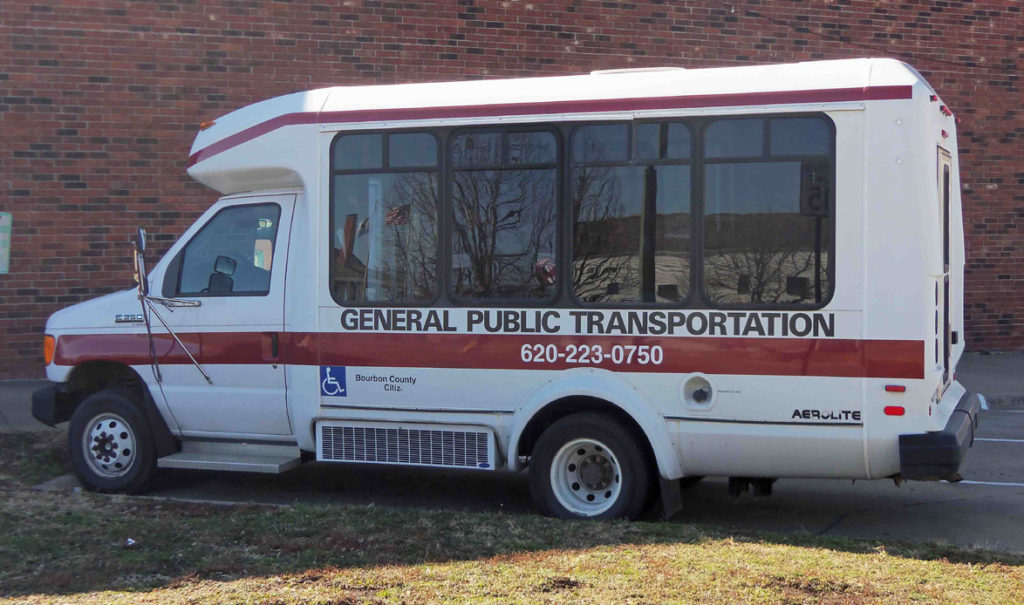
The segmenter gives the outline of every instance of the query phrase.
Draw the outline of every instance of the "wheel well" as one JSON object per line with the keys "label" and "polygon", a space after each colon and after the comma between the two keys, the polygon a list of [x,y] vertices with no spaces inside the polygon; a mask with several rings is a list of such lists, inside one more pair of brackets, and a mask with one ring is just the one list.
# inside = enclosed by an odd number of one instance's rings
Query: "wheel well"
{"label": "wheel well", "polygon": [[81,402],[91,395],[105,389],[114,388],[122,389],[131,394],[132,399],[146,419],[153,434],[155,449],[158,457],[178,451],[180,444],[172,435],[164,419],[157,409],[147,385],[135,370],[122,363],[107,361],[92,361],[81,364],[73,369],[63,390],[63,396],[58,397],[58,402],[66,416],[65,420],[69,419]]}
{"label": "wheel well", "polygon": [[131,367],[117,362],[103,361],[93,361],[84,363],[74,368],[67,382],[67,391],[75,407],[91,394],[109,388],[123,388],[134,395],[136,404],[141,405],[147,400],[148,390],[141,378]]}
{"label": "wheel well", "polygon": [[581,396],[572,396],[553,401],[536,413],[527,424],[519,438],[516,449],[516,456],[529,457],[537,440],[545,429],[558,420],[571,414],[582,412],[596,412],[604,414],[614,419],[633,434],[643,446],[653,469],[657,467],[657,460],[647,435],[633,417],[621,408],[605,400],[593,397]]}

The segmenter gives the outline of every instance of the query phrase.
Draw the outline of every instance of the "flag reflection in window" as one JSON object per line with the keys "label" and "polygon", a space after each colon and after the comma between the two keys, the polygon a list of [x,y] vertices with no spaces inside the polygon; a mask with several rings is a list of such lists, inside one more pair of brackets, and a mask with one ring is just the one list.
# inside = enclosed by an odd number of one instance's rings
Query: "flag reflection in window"
{"label": "flag reflection in window", "polygon": [[332,235],[331,284],[333,295],[338,302],[425,303],[432,301],[437,295],[437,209],[438,187],[436,137],[427,133],[346,135],[336,139],[334,150],[335,165],[331,211]]}

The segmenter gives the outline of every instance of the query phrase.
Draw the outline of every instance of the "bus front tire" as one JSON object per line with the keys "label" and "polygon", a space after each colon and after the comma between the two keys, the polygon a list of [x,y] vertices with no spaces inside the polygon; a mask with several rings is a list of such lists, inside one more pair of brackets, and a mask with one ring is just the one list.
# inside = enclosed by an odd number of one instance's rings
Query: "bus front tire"
{"label": "bus front tire", "polygon": [[85,489],[100,492],[138,493],[144,489],[155,469],[154,443],[150,429],[141,410],[133,401],[129,392],[121,389],[108,389],[90,395],[76,409],[69,423],[69,447],[74,468]]}
{"label": "bus front tire", "polygon": [[578,413],[559,419],[542,433],[535,446],[530,459],[529,480],[533,500],[543,514],[568,519],[601,519],[622,518],[635,519],[644,513],[649,502],[653,477],[652,465],[637,437],[613,419],[600,413]]}

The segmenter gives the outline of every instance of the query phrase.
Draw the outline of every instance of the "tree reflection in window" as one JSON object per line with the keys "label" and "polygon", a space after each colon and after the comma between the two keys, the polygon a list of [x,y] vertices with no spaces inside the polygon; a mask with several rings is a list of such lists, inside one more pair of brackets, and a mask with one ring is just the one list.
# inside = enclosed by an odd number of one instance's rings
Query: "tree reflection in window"
{"label": "tree reflection in window", "polygon": [[454,170],[452,182],[453,230],[452,283],[456,298],[529,299],[549,299],[555,292],[556,273],[557,161],[555,136],[547,132],[500,132],[464,133],[453,137],[450,155]]}
{"label": "tree reflection in window", "polygon": [[437,261],[438,239],[437,216],[438,210],[437,139],[426,133],[342,136],[335,144],[335,171],[332,201],[333,247],[331,271],[332,294],[338,302],[428,302],[436,298],[438,287]]}
{"label": "tree reflection in window", "polygon": [[709,125],[704,138],[707,161],[704,171],[705,210],[704,283],[705,296],[715,305],[817,305],[831,298],[831,238],[834,231],[831,207],[831,131],[821,118],[722,119]]}
{"label": "tree reflection in window", "polygon": [[573,134],[572,196],[574,223],[572,287],[576,298],[582,302],[595,304],[632,302],[678,304],[690,295],[690,169],[687,163],[690,155],[690,132],[682,123],[658,122],[652,123],[583,126]]}

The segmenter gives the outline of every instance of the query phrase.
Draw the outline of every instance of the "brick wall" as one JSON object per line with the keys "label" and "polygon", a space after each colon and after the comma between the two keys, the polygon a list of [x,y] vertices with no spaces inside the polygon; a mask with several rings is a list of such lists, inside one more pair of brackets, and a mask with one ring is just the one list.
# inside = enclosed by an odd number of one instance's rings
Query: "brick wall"
{"label": "brick wall", "polygon": [[1024,210],[1020,71],[1024,54],[1024,21],[1019,0],[976,2],[945,0],[899,3],[853,0],[773,0],[625,3],[548,0],[532,2],[301,2],[262,0],[144,1],[28,1],[0,3],[0,210],[15,215],[10,275],[0,275],[0,378],[41,376],[41,331],[47,316],[58,308],[127,286],[130,262],[129,238],[136,224],[148,228],[162,252],[216,196],[186,177],[186,156],[199,122],[260,99],[320,86],[576,73],[595,69],[663,65],[698,67],[866,56],[893,56],[910,62],[927,77],[959,116],[967,240],[967,336],[972,349],[1024,350],[1024,245],[1020,245]]}

